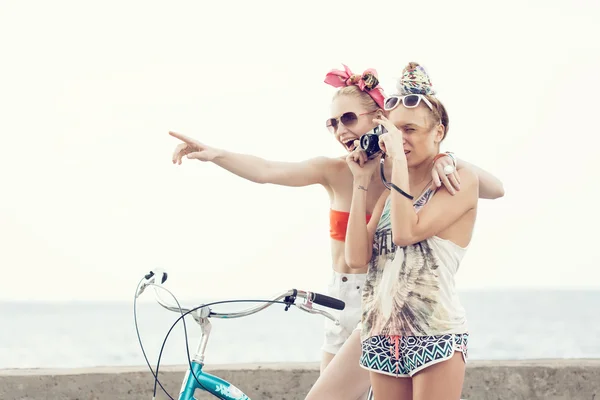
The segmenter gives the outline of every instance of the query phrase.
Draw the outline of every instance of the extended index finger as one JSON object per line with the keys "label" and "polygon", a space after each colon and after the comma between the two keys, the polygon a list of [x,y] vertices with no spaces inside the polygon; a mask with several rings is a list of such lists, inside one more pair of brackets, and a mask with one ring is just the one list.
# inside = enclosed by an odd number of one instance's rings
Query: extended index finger
{"label": "extended index finger", "polygon": [[170,135],[187,143],[192,144],[196,144],[197,142],[196,140],[179,133],[171,131],[169,131],[169,135]]}

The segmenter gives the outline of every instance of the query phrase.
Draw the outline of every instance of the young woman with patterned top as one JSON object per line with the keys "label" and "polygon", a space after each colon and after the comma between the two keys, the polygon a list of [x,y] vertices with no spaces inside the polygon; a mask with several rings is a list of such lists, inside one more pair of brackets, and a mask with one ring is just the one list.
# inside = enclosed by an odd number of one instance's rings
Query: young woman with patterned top
{"label": "young woman with patterned top", "polygon": [[460,400],[467,356],[468,332],[466,317],[455,287],[455,276],[472,237],[477,211],[479,183],[476,173],[468,169],[458,170],[462,189],[454,195],[444,188],[432,188],[429,183],[431,166],[447,133],[448,115],[444,106],[435,96],[429,77],[423,68],[411,62],[404,70],[399,83],[399,94],[386,99],[384,107],[389,116],[374,120],[388,131],[379,137],[379,143],[390,165],[389,183],[391,190],[383,193],[374,208],[370,222],[365,222],[367,207],[366,199],[377,161],[366,161],[359,148],[347,157],[349,167],[353,174],[353,194],[347,235],[346,260],[349,267],[362,268],[368,262],[368,271],[362,298],[361,354],[360,366],[369,371],[375,399],[455,399]]}

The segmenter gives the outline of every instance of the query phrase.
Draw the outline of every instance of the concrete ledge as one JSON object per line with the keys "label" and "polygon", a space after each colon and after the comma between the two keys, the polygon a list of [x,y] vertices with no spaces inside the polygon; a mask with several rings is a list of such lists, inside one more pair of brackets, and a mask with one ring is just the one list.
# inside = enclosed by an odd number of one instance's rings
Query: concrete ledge
{"label": "concrete ledge", "polygon": [[[600,360],[566,360],[488,361],[469,361],[462,397],[471,400],[503,399],[518,400],[529,400],[542,399],[546,400],[573,399],[600,400]],[[100,367],[91,369],[13,370],[0,370],[0,400],[50,399],[55,400],[147,400],[152,398],[153,379],[146,367]],[[206,370],[232,382],[243,390],[253,399],[302,400],[318,376],[318,363],[304,364],[265,364],[223,365],[207,367]],[[175,397],[179,390],[186,366],[167,366],[161,368],[160,379],[167,390]],[[213,399],[204,394],[197,399]],[[163,393],[156,399],[167,399]]]}

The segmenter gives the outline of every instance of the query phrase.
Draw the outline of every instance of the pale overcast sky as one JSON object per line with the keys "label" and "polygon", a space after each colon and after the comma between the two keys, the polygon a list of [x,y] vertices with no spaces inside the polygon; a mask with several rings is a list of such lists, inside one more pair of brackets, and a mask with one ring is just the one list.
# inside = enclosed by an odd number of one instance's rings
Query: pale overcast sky
{"label": "pale overcast sky", "polygon": [[326,72],[345,63],[357,73],[374,66],[389,94],[393,92],[394,80],[408,61],[417,61],[426,67],[450,113],[451,126],[444,148],[502,178],[507,196],[497,201],[481,201],[475,236],[457,278],[460,289],[519,287],[600,288],[600,270],[596,251],[600,216],[597,205],[599,127],[597,122],[600,82],[599,1],[431,1],[427,2],[279,1],[27,1],[0,1],[0,80],[2,197],[0,203],[0,300],[130,300],[140,276],[154,266],[168,269],[171,288],[182,297],[219,298],[252,295],[266,296],[292,286],[323,291],[331,271],[328,229],[328,197],[322,187],[290,188],[248,183],[210,164],[187,161],[180,167],[170,163],[176,141],[166,133],[173,129],[210,144],[278,160],[301,160],[319,155],[336,156],[344,152],[323,126],[334,89],[322,83]]}

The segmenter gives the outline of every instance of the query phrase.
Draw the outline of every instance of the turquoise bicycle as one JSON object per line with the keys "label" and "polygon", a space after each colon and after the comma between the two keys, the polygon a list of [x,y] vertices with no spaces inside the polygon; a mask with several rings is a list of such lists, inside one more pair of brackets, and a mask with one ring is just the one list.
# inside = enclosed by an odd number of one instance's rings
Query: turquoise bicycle
{"label": "turquoise bicycle", "polygon": [[[136,300],[144,291],[148,287],[153,287],[157,302],[165,309],[182,314],[172,326],[164,340],[156,370],[153,370],[147,358],[138,332],[138,336],[144,357],[155,379],[154,392],[155,399],[158,385],[170,399],[175,400],[164,388],[158,379],[160,357],[168,336],[177,323],[182,320],[187,343],[187,331],[185,327],[185,316],[190,315],[201,327],[201,336],[196,354],[192,357],[188,354],[188,369],[184,376],[178,400],[195,400],[194,395],[197,390],[203,390],[222,400],[250,400],[250,398],[234,385],[218,377],[203,371],[206,348],[211,330],[210,318],[220,318],[227,319],[245,317],[261,311],[274,304],[284,304],[286,312],[292,305],[307,313],[323,315],[338,324],[338,320],[326,311],[313,308],[313,303],[337,310],[343,310],[346,305],[343,301],[318,293],[292,289],[275,296],[269,300],[243,300],[223,301],[206,304],[190,309],[181,307],[175,296],[167,289],[163,285],[167,279],[167,273],[163,270],[157,269],[147,273],[137,286],[134,302],[134,318],[137,332]],[[247,302],[264,303],[238,312],[226,313],[218,313],[211,310],[210,306],[234,302]],[[162,297],[162,292],[171,294],[177,305],[171,304]],[[302,304],[296,304],[297,298],[303,299]]]}

